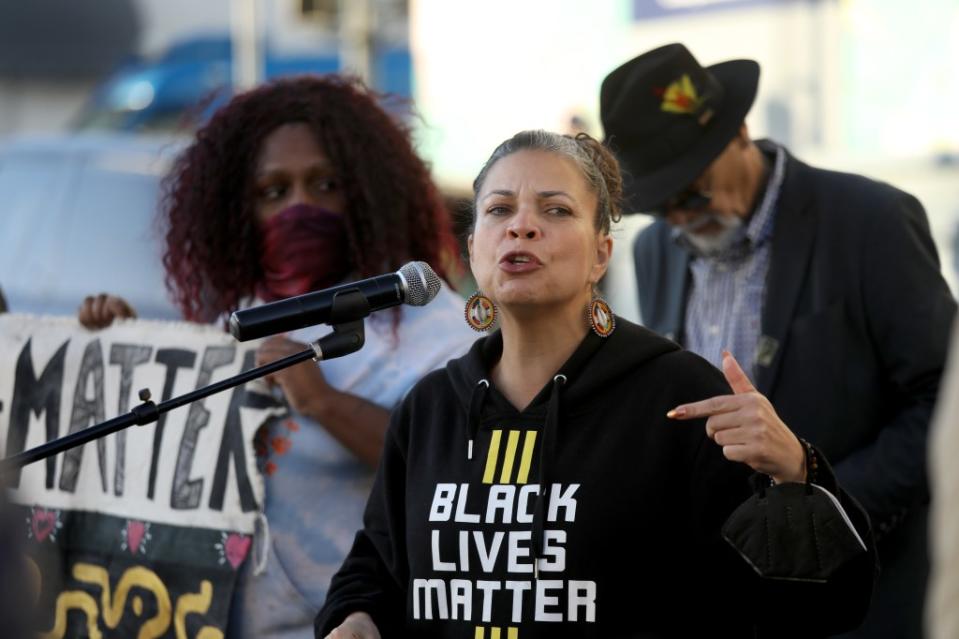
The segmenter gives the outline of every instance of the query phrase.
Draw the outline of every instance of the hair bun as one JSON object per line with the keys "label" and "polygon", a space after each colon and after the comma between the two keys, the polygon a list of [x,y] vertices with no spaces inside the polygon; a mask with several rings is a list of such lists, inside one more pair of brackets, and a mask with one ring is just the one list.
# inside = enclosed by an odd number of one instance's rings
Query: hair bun
{"label": "hair bun", "polygon": [[623,181],[618,162],[610,150],[600,142],[588,134],[582,132],[575,135],[574,139],[588,154],[598,169],[605,183],[609,197],[610,214],[613,221],[619,221],[621,217],[621,205],[623,190]]}

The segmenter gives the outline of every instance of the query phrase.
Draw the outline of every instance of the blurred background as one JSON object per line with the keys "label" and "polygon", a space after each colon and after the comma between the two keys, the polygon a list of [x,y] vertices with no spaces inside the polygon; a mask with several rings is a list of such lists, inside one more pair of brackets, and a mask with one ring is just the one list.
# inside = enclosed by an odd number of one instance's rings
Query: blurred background
{"label": "blurred background", "polygon": [[[622,62],[658,45],[681,40],[704,65],[739,57],[758,60],[762,67],[759,96],[747,122],[753,137],[771,137],[789,146],[798,157],[820,166],[863,173],[916,194],[926,207],[947,280],[955,292],[959,276],[959,0],[555,0],[81,0],[0,0],[0,284],[11,311],[70,314],[95,285],[125,297],[146,317],[177,317],[164,289],[154,217],[160,180],[192,131],[236,91],[282,75],[344,71],[359,75],[377,89],[411,99],[418,115],[411,122],[419,149],[452,204],[469,197],[471,180],[496,144],[522,128],[585,131],[601,138],[597,99],[602,78]],[[605,289],[616,312],[632,320],[638,317],[629,244],[646,217],[635,214],[618,225],[616,255]]]}

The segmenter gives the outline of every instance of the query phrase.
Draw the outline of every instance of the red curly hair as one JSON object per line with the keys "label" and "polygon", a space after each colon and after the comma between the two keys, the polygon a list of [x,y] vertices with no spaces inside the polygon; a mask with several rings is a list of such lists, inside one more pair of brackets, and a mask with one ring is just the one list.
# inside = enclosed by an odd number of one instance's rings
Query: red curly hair
{"label": "red curly hair", "polygon": [[303,123],[311,127],[319,144],[338,170],[347,203],[345,216],[352,266],[361,278],[397,269],[410,259],[426,261],[446,280],[448,267],[457,267],[457,250],[447,210],[426,165],[413,150],[409,129],[377,104],[386,97],[374,93],[355,78],[332,75],[281,79],[236,96],[196,133],[195,141],[180,156],[164,183],[161,221],[167,241],[163,258],[169,290],[187,320],[210,321],[239,307],[242,300],[250,298],[262,274],[260,264],[261,238],[255,214],[255,171],[263,139],[283,124]]}

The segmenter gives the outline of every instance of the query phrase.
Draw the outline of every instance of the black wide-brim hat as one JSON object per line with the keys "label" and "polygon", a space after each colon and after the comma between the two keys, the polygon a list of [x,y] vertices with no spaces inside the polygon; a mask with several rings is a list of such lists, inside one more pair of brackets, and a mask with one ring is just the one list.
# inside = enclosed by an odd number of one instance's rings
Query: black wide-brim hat
{"label": "black wide-brim hat", "polygon": [[616,155],[624,171],[625,213],[644,212],[657,207],[695,181],[737,134],[755,100],[760,70],[757,62],[750,60],[732,60],[703,68],[682,44],[670,44],[645,53],[623,64],[608,75],[601,84],[600,111],[606,142]]}

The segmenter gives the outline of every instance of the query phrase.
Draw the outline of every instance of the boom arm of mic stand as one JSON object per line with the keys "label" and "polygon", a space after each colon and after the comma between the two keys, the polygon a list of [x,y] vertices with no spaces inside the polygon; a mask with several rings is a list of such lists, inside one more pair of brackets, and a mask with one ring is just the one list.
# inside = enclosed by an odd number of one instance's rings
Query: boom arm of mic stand
{"label": "boom arm of mic stand", "polygon": [[[161,414],[222,391],[226,390],[310,359],[325,360],[344,356],[359,350],[365,343],[363,318],[370,313],[369,306],[362,294],[356,289],[337,293],[333,304],[332,319],[347,317],[347,321],[333,325],[334,331],[326,336],[312,343],[308,349],[262,366],[251,369],[229,378],[157,404],[151,401],[149,389],[142,389],[139,394],[142,403],[127,413],[6,458],[0,460],[0,475],[6,479],[9,473],[15,473],[15,480],[19,480],[19,473],[23,466],[49,457],[134,425],[144,425],[156,422]],[[361,308],[366,304],[365,315]]]}

